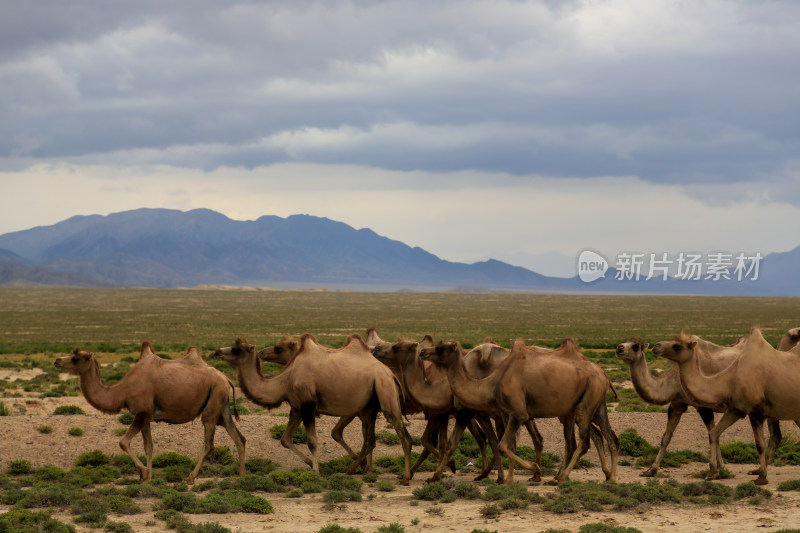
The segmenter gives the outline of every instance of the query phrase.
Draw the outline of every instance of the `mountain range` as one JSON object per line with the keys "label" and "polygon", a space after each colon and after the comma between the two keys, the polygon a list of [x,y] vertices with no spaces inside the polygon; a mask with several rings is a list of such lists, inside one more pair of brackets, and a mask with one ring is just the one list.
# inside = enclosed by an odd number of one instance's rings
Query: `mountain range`
{"label": "mountain range", "polygon": [[796,266],[800,260],[800,247],[785,253],[768,255],[761,261],[759,281],[681,281],[675,280],[617,281],[611,268],[605,277],[587,285],[576,278],[550,277],[496,260],[467,264],[443,260],[425,250],[384,237],[367,228],[357,230],[341,222],[309,215],[263,216],[253,221],[236,221],[209,209],[182,211],[163,209],[139,209],[106,215],[75,216],[51,226],[39,227],[0,235],[0,284],[34,285],[182,287],[216,285],[291,287],[322,287],[361,290],[458,290],[481,291],[497,290],[588,293],[647,293],[800,296],[800,280]]}

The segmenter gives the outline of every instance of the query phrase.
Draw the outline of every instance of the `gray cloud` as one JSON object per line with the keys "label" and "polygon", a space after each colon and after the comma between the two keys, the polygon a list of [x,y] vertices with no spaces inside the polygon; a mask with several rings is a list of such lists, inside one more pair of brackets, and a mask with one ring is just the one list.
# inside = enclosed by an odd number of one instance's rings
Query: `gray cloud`
{"label": "gray cloud", "polygon": [[[786,172],[800,157],[796,118],[800,113],[800,72],[796,67],[800,45],[800,6],[793,2],[638,3],[619,0],[595,3],[525,2],[210,2],[6,2],[0,30],[0,164],[5,169],[54,160],[111,164],[162,164],[210,170],[222,166],[255,167],[288,161],[364,165],[385,169],[447,171],[474,169],[497,173],[591,178],[612,175],[634,175],[651,182],[717,185],[735,183],[743,199],[764,188],[777,191],[791,188],[798,175]],[[717,197],[709,188],[699,188],[697,193]]]}

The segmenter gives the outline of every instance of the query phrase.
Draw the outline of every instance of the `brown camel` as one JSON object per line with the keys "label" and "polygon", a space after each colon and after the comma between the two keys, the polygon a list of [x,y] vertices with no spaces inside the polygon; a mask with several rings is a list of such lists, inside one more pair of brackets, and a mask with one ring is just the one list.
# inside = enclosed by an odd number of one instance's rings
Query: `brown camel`
{"label": "brown camel", "polygon": [[[560,470],[551,483],[558,483],[566,480],[578,459],[589,449],[590,428],[593,421],[601,427],[607,440],[611,443],[612,464],[608,479],[615,480],[618,445],[616,436],[602,419],[607,419],[605,404],[605,392],[608,387],[608,379],[583,365],[577,364],[577,358],[571,352],[579,352],[572,339],[566,339],[557,351],[563,351],[564,357],[542,357],[528,350],[522,341],[514,341],[510,354],[491,375],[481,380],[473,380],[467,376],[460,354],[460,347],[456,341],[441,343],[432,351],[424,350],[420,356],[425,360],[430,360],[446,368],[453,393],[464,406],[481,411],[502,411],[507,417],[507,424],[499,446],[502,453],[522,467],[535,472],[535,465],[524,460],[512,451],[518,427],[530,418],[558,417],[564,427],[565,451]],[[578,425],[581,445],[579,449],[575,445],[574,424]],[[504,483],[513,484],[513,466]]]}
{"label": "brown camel", "polygon": [[[440,480],[444,469],[447,465],[455,472],[455,465],[451,458],[447,443],[447,428],[450,416],[454,415],[456,419],[456,426],[462,428],[455,438],[457,444],[465,427],[469,427],[481,451],[483,470],[474,480],[484,479],[491,470],[492,463],[487,460],[486,451],[487,420],[473,421],[474,412],[470,410],[458,409],[454,406],[454,398],[445,373],[428,361],[421,361],[418,355],[421,350],[434,348],[433,339],[427,334],[420,343],[400,339],[394,344],[384,343],[376,345],[372,351],[374,356],[393,370],[403,383],[407,402],[407,412],[425,412],[428,422],[422,440],[425,457],[432,452],[438,459],[437,469],[429,481]],[[497,453],[497,438],[489,425],[489,439]],[[438,429],[438,450],[433,439]]]}
{"label": "brown camel", "polygon": [[[216,350],[215,357],[224,359],[238,369],[239,384],[246,396],[257,404],[273,409],[286,401],[291,407],[290,417],[281,443],[312,467],[315,471],[319,471],[315,418],[318,413],[336,416],[357,416],[368,423],[362,425],[364,444],[358,458],[349,466],[348,473],[353,473],[375,447],[374,427],[378,411],[382,411],[397,433],[403,446],[405,467],[401,484],[407,485],[410,478],[410,438],[402,422],[401,387],[391,371],[372,357],[368,349],[358,335],[351,335],[342,350],[330,351],[320,346],[312,334],[303,334],[298,352],[281,373],[266,379],[261,372],[255,346],[239,338],[233,346]],[[291,440],[301,422],[305,425],[311,458],[299,451]]]}
{"label": "brown camel", "polygon": [[[118,383],[108,386],[102,382],[98,363],[92,352],[76,349],[71,356],[57,359],[54,364],[59,369],[79,376],[81,391],[88,402],[103,413],[116,414],[126,407],[134,416],[134,420],[118,444],[130,456],[138,469],[142,480],[151,479],[153,446],[150,428],[151,421],[184,424],[200,417],[204,426],[204,451],[186,480],[189,484],[193,483],[209,453],[213,450],[214,435],[217,424],[224,427],[237,447],[241,476],[245,471],[245,439],[232,420],[228,393],[234,389],[233,385],[223,373],[206,364],[193,346],[182,359],[173,361],[162,359],[155,355],[149,342],[142,344],[140,359]],[[130,449],[130,442],[138,432],[142,433],[147,461],[146,468]],[[239,415],[234,411],[237,421]]]}
{"label": "brown camel", "polygon": [[[695,407],[710,435],[714,425],[714,409],[693,403],[682,390],[677,364],[659,374],[655,374],[650,371],[645,355],[648,346],[638,336],[618,345],[616,353],[629,367],[632,382],[637,393],[644,401],[657,405],[669,405],[666,429],[662,437],[658,454],[650,467],[640,474],[645,477],[652,477],[657,473],[663,456],[682,417],[690,405]],[[707,342],[707,349],[701,352],[700,364],[704,372],[711,374],[718,372],[730,365],[741,352],[727,349]],[[698,342],[706,342],[697,337],[693,339]],[[721,464],[722,458],[717,456],[717,461]]]}
{"label": "brown camel", "polygon": [[695,403],[720,410],[724,410],[724,414],[710,434],[711,448],[709,472],[706,479],[715,479],[719,474],[719,437],[728,427],[745,416],[749,417],[759,455],[759,468],[751,472],[758,475],[755,483],[761,485],[766,484],[768,458],[780,442],[780,429],[776,422],[775,445],[770,438],[770,449],[765,453],[765,443],[763,435],[763,424],[766,419],[797,421],[800,417],[800,389],[796,386],[800,376],[800,359],[793,353],[776,350],[764,338],[759,328],[754,327],[742,346],[741,355],[723,370],[710,376],[703,373],[700,364],[700,353],[703,349],[698,342],[683,334],[676,337],[674,341],[658,342],[653,349],[653,353],[678,363],[681,384],[687,396]]}
{"label": "brown camel", "polygon": [[780,351],[788,351],[799,352],[800,350],[796,347],[800,346],[800,327],[788,329],[779,342],[777,348]]}

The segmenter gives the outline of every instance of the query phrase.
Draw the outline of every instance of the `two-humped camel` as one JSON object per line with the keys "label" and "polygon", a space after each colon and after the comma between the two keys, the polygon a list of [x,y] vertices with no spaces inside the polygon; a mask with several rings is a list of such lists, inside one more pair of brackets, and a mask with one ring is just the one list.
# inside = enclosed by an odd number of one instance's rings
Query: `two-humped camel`
{"label": "two-humped camel", "polygon": [[[398,374],[405,390],[408,410],[409,400],[416,412],[422,411],[426,414],[428,421],[422,440],[425,456],[432,452],[438,459],[437,469],[429,481],[435,481],[441,479],[444,468],[449,465],[453,472],[455,467],[452,457],[453,451],[465,428],[469,427],[480,448],[483,468],[475,480],[484,479],[491,471],[492,463],[487,460],[485,445],[488,438],[497,456],[497,439],[488,420],[483,418],[478,421],[484,428],[479,427],[473,419],[475,414],[472,410],[455,408],[454,397],[445,373],[430,362],[420,360],[419,354],[423,349],[434,349],[432,337],[427,336],[419,343],[402,339],[393,344],[387,343],[378,344],[372,351],[374,356]],[[451,414],[456,417],[456,428],[461,427],[460,431],[455,430],[451,440],[456,439],[451,450],[447,440],[447,428]],[[439,450],[436,449],[433,438],[438,430]],[[502,475],[498,480],[502,482]]]}
{"label": "two-humped camel", "polygon": [[[522,459],[513,450],[518,428],[529,419],[557,417],[563,423],[565,450],[560,470],[550,483],[558,483],[567,480],[578,459],[588,450],[592,423],[596,424],[609,444],[611,455],[611,467],[606,475],[609,480],[616,480],[616,467],[619,444],[616,436],[608,423],[605,394],[610,382],[602,370],[597,371],[581,354],[571,339],[566,339],[559,349],[552,351],[556,355],[546,356],[528,350],[524,343],[518,340],[513,343],[510,354],[491,375],[481,380],[473,380],[466,373],[458,343],[454,341],[439,343],[434,351],[424,350],[421,355],[422,360],[430,360],[446,368],[453,393],[464,406],[475,410],[503,412],[506,418],[506,426],[499,448],[510,460],[533,472],[537,471],[536,465]],[[580,448],[576,447],[574,425],[579,426]],[[513,465],[504,483],[513,484]]]}
{"label": "two-humped camel", "polygon": [[[299,351],[280,373],[268,379],[262,375],[255,346],[239,338],[233,346],[218,349],[213,356],[223,359],[237,368],[240,388],[251,401],[271,409],[287,402],[291,408],[289,422],[280,442],[318,472],[319,468],[315,419],[317,413],[340,417],[357,416],[368,423],[363,425],[364,445],[359,456],[347,469],[351,475],[375,447],[374,426],[378,412],[382,411],[400,438],[404,452],[405,466],[401,484],[407,485],[410,478],[410,456],[411,440],[402,422],[401,388],[396,378],[387,367],[376,360],[358,335],[351,335],[343,348],[332,352],[320,346],[313,335],[301,335]],[[306,428],[310,459],[296,448],[291,438],[301,422]]]}
{"label": "two-humped camel", "polygon": [[[163,359],[155,355],[149,342],[142,345],[140,358],[119,382],[110,386],[103,383],[96,358],[92,352],[76,349],[71,356],[57,359],[54,364],[57,368],[79,376],[81,393],[92,406],[106,414],[117,414],[125,407],[134,415],[134,420],[118,444],[132,459],[139,471],[142,480],[151,479],[153,446],[150,428],[151,421],[184,424],[200,417],[204,427],[204,449],[195,467],[186,479],[187,484],[193,483],[208,455],[212,451],[216,425],[224,426],[237,448],[241,476],[245,471],[245,438],[239,431],[232,419],[229,403],[229,393],[235,391],[232,383],[224,374],[205,363],[196,348],[191,347],[181,359],[172,361]],[[130,442],[140,431],[142,435],[147,462],[146,467],[130,449]],[[237,421],[240,416],[234,411]]]}
{"label": "two-humped camel", "polygon": [[[644,401],[657,405],[669,405],[668,410],[667,426],[661,440],[659,451],[651,466],[640,474],[644,477],[651,477],[656,474],[666,449],[682,416],[690,405],[696,408],[710,435],[714,427],[714,409],[692,402],[681,386],[678,366],[674,365],[660,374],[655,374],[650,371],[645,355],[648,346],[638,336],[618,345],[616,353],[629,367],[632,382],[637,393]],[[701,369],[708,374],[714,374],[729,366],[741,353],[741,341],[731,346],[719,346],[695,336],[691,336],[693,340],[701,344],[705,349],[698,351]],[[718,455],[717,460],[721,463],[722,459]]]}
{"label": "two-humped camel", "polygon": [[[767,469],[768,459],[780,443],[781,436],[778,420],[800,420],[800,359],[797,353],[776,350],[764,338],[759,328],[755,327],[742,344],[741,354],[726,368],[712,375],[707,375],[701,370],[700,361],[705,348],[694,339],[683,334],[678,335],[673,341],[661,341],[654,346],[653,353],[676,362],[678,366],[681,385],[691,402],[724,411],[724,415],[710,433],[710,464],[707,479],[715,479],[719,474],[719,437],[728,427],[745,416],[749,417],[759,455],[759,468],[750,473],[758,475],[755,484],[767,484]],[[774,419],[774,434],[766,454],[763,430],[764,419]]]}

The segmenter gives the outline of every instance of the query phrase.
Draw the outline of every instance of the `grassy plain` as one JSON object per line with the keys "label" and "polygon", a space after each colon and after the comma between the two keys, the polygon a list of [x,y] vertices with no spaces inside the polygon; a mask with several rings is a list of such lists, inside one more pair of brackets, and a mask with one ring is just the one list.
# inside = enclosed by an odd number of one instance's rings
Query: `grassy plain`
{"label": "grassy plain", "polygon": [[573,336],[584,348],[609,348],[635,334],[652,343],[672,337],[681,331],[698,334],[717,343],[731,343],[755,324],[760,324],[768,340],[774,344],[787,329],[800,325],[800,298],[756,298],[673,296],[593,296],[571,295],[425,293],[367,293],[336,291],[153,289],[108,289],[0,287],[0,354],[18,354],[67,352],[79,346],[101,352],[137,352],[141,341],[148,340],[163,351],[179,352],[194,344],[204,351],[229,344],[239,336],[261,345],[272,344],[286,334],[314,333],[325,345],[340,346],[349,333],[364,333],[368,327],[377,326],[381,336],[389,341],[401,336],[415,339],[431,333],[435,339],[456,338],[468,347],[488,336],[505,345],[517,337],[532,343],[555,346],[566,336]]}

